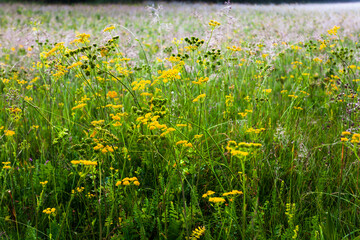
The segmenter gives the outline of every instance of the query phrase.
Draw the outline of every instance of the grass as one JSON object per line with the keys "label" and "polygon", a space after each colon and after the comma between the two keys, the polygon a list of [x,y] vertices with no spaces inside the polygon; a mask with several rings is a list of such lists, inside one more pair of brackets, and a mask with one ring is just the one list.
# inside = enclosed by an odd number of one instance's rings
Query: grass
{"label": "grass", "polygon": [[359,235],[359,102],[357,93],[359,86],[358,28],[354,21],[359,11],[359,5],[294,5],[272,6],[166,4],[152,7],[123,5],[87,6],[5,5],[0,7],[0,94],[0,147],[0,235],[2,239],[291,239],[356,239]]}

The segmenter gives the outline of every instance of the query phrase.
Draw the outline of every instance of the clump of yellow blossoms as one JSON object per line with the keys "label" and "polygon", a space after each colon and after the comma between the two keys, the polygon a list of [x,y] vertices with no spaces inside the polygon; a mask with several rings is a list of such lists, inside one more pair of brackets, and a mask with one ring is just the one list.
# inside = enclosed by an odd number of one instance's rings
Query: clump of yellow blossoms
{"label": "clump of yellow blossoms", "polygon": [[356,133],[354,133],[351,139],[351,143],[360,143],[360,134]]}
{"label": "clump of yellow blossoms", "polygon": [[253,133],[257,134],[262,132],[265,131],[265,128],[263,128],[255,129],[251,127],[252,128],[247,129],[246,132],[247,133]]}
{"label": "clump of yellow blossoms", "polygon": [[86,166],[97,166],[97,162],[96,161],[84,160],[74,160],[70,162],[74,165],[77,165],[82,164]]}
{"label": "clump of yellow blossoms", "polygon": [[219,197],[210,197],[209,200],[209,202],[216,203],[223,203],[227,201],[223,198]]}
{"label": "clump of yellow blossoms", "polygon": [[107,94],[108,97],[112,98],[116,98],[118,95],[116,91],[109,91]]}
{"label": "clump of yellow blossoms", "polygon": [[4,132],[5,136],[11,136],[15,135],[15,131],[9,130],[5,130]]}
{"label": "clump of yellow blossoms", "polygon": [[200,77],[198,81],[192,81],[192,83],[197,85],[201,85],[201,84],[206,82],[210,80],[209,79],[208,77]]}
{"label": "clump of yellow blossoms", "polygon": [[214,20],[210,20],[209,25],[210,26],[215,28],[216,27],[222,25],[220,23]]}
{"label": "clump of yellow blossoms", "polygon": [[77,62],[76,62],[71,65],[67,67],[67,69],[71,69],[75,67],[77,67],[83,65],[83,63],[79,61]]}
{"label": "clump of yellow blossoms", "polygon": [[205,198],[214,194],[215,194],[215,192],[211,190],[208,190],[204,195],[203,193],[202,198]]}
{"label": "clump of yellow blossoms", "polygon": [[56,209],[54,208],[47,208],[43,210],[43,213],[50,215],[51,214],[55,214]]}
{"label": "clump of yellow blossoms", "polygon": [[329,35],[335,35],[333,36],[337,35],[337,31],[341,28],[340,27],[335,25],[333,28],[327,31]]}
{"label": "clump of yellow blossoms", "polygon": [[45,182],[40,182],[40,183],[44,188],[48,182],[49,181],[43,181]]}
{"label": "clump of yellow blossoms", "polygon": [[130,178],[127,177],[123,179],[122,180],[117,182],[116,185],[117,186],[122,185],[127,186],[131,184],[138,186],[140,185],[140,183],[137,178],[138,177],[134,177]]}
{"label": "clump of yellow blossoms", "polygon": [[196,97],[193,101],[194,102],[198,102],[200,100],[205,98],[206,96],[206,94],[200,94],[200,95]]}
{"label": "clump of yellow blossoms", "polygon": [[180,140],[182,141],[178,141],[176,144],[176,146],[181,145],[184,147],[190,147],[190,148],[194,146],[190,143],[189,144],[187,140]]}
{"label": "clump of yellow blossoms", "polygon": [[111,31],[111,30],[115,29],[115,26],[111,25],[113,26],[108,27],[103,30],[103,32]]}
{"label": "clump of yellow blossoms", "polygon": [[12,167],[10,166],[9,166],[11,162],[1,162],[4,164],[3,169],[9,169]]}
{"label": "clump of yellow blossoms", "polygon": [[223,193],[222,196],[236,195],[240,195],[244,193],[242,191],[234,190],[230,192]]}

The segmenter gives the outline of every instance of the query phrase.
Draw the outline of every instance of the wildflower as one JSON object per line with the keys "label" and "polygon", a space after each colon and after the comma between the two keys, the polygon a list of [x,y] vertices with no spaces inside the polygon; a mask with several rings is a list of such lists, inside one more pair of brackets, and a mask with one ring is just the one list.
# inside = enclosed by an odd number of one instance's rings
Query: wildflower
{"label": "wildflower", "polygon": [[51,214],[55,214],[56,209],[54,208],[47,208],[43,210],[43,213],[50,215]]}
{"label": "wildflower", "polygon": [[116,98],[118,96],[117,92],[113,91],[109,91],[107,94],[108,97],[112,98]]}
{"label": "wildflower", "polygon": [[347,131],[344,131],[340,134],[344,136],[347,135],[351,135],[351,133]]}
{"label": "wildflower", "polygon": [[218,197],[210,197],[209,200],[209,202],[218,203],[224,203],[226,200],[224,198]]}
{"label": "wildflower", "polygon": [[240,195],[244,193],[242,191],[234,190],[230,192],[223,193],[222,196],[235,195]]}
{"label": "wildflower", "polygon": [[271,93],[272,91],[272,89],[264,89],[263,92],[267,93]]}
{"label": "wildflower", "polygon": [[47,181],[43,181],[45,182],[40,182],[40,183],[44,188],[45,186],[48,182],[49,181]]}
{"label": "wildflower", "polygon": [[341,28],[340,27],[335,25],[333,28],[327,31],[329,35],[335,35],[333,36],[337,35],[337,31]]}
{"label": "wildflower", "polygon": [[66,68],[69,69],[79,66],[83,65],[83,63],[79,61],[80,62],[76,62],[71,65]]}
{"label": "wildflower", "polygon": [[87,105],[86,103],[81,103],[83,104],[80,104],[72,108],[72,112],[73,111],[77,109],[80,109]]}
{"label": "wildflower", "polygon": [[202,198],[205,198],[214,194],[215,194],[215,192],[211,190],[208,190],[204,195],[203,193]]}
{"label": "wildflower", "polygon": [[5,136],[13,136],[15,133],[15,131],[9,130],[5,130],[4,132]]}
{"label": "wildflower", "polygon": [[209,25],[210,26],[214,28],[221,25],[220,23],[214,20],[210,20]]}
{"label": "wildflower", "polygon": [[103,30],[103,32],[111,31],[111,30],[115,29],[115,26],[111,25],[113,26],[108,27]]}
{"label": "wildflower", "polygon": [[341,138],[341,142],[346,142],[350,140],[347,138]]}
{"label": "wildflower", "polygon": [[194,102],[196,102],[206,97],[206,94],[200,94],[200,95],[196,97],[193,101]]}

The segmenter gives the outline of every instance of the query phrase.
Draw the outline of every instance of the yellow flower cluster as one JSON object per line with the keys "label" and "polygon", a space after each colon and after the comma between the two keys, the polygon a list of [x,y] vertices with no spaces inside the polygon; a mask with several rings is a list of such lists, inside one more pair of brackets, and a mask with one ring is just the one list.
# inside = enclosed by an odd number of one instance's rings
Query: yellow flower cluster
{"label": "yellow flower cluster", "polygon": [[77,67],[83,65],[83,63],[79,61],[77,62],[76,62],[71,65],[67,67],[67,69],[71,69],[75,67]]}
{"label": "yellow flower cluster", "polygon": [[82,33],[80,34],[78,34],[76,35],[77,39],[74,39],[74,40],[70,42],[70,44],[81,43],[87,43],[91,41],[87,40],[90,38],[90,34]]}
{"label": "yellow flower cluster", "polygon": [[210,20],[209,25],[209,26],[214,27],[216,27],[222,25],[220,23],[214,20]]}
{"label": "yellow flower cluster", "polygon": [[96,161],[84,160],[74,160],[70,162],[74,165],[82,164],[88,166],[97,166],[97,162]]}
{"label": "yellow flower cluster", "polygon": [[44,187],[48,182],[49,181],[43,181],[45,182],[40,182],[40,184]]}
{"label": "yellow flower cluster", "polygon": [[271,93],[272,91],[272,89],[264,89],[263,92],[267,93]]}
{"label": "yellow flower cluster", "polygon": [[260,147],[263,145],[259,143],[252,143],[240,142],[239,144],[238,142],[238,147],[244,147],[248,148],[255,147]]}
{"label": "yellow flower cluster", "polygon": [[[177,80],[181,79],[180,74],[180,66],[183,66],[181,65],[176,65],[175,67],[167,70],[161,71],[159,71],[159,74],[161,74],[157,79],[161,80],[161,78],[163,82],[166,83],[173,80]],[[157,82],[155,80],[152,85],[153,85]]]}
{"label": "yellow flower cluster", "polygon": [[145,89],[146,85],[152,84],[151,83],[151,81],[149,80],[142,80],[138,81],[135,81],[130,84],[133,86],[132,90],[138,90],[140,91]]}
{"label": "yellow flower cluster", "polygon": [[333,28],[327,31],[329,35],[335,35],[333,36],[337,35],[337,31],[341,28],[340,27],[335,25]]}
{"label": "yellow flower cluster", "polygon": [[105,154],[105,153],[112,152],[110,153],[114,152],[114,150],[118,149],[118,147],[114,147],[107,145],[104,146],[104,145],[100,143],[96,143],[98,144],[93,148],[95,151],[100,150],[101,152]]}
{"label": "yellow flower cluster", "polygon": [[102,125],[105,121],[106,120],[98,120],[96,121],[97,120],[93,121],[90,123],[94,126],[98,125]]}
{"label": "yellow flower cluster", "polygon": [[209,200],[209,202],[218,203],[223,203],[227,201],[223,198],[219,197],[210,197]]}
{"label": "yellow flower cluster", "polygon": [[208,77],[200,77],[198,81],[192,81],[192,83],[197,85],[201,85],[201,84],[206,82],[210,80],[209,79]]}
{"label": "yellow flower cluster", "polygon": [[204,134],[199,134],[201,135],[195,135],[194,138],[197,139],[201,138],[203,135]]}
{"label": "yellow flower cluster", "polygon": [[[80,193],[84,191],[85,188],[83,187],[78,187],[77,186],[76,191]],[[76,193],[74,189],[72,190],[72,194],[75,194]]]}
{"label": "yellow flower cluster", "polygon": [[181,147],[190,147],[190,148],[194,146],[186,140],[182,140],[177,142],[176,141],[176,146],[181,145],[183,146]]}
{"label": "yellow flower cluster", "polygon": [[202,198],[205,198],[214,194],[215,194],[215,192],[211,190],[208,190],[204,195],[203,193]]}
{"label": "yellow flower cluster", "polygon": [[259,143],[251,143],[241,142],[237,144],[235,141],[229,141],[226,147],[226,150],[229,151],[232,156],[248,156],[249,154],[249,152],[242,151],[243,147],[244,148],[261,147],[263,145]]}
{"label": "yellow flower cluster", "polygon": [[222,196],[236,195],[240,195],[244,193],[242,191],[234,190],[230,191],[232,192],[227,192],[222,194]]}
{"label": "yellow flower cluster", "polygon": [[238,113],[238,115],[241,115],[241,117],[246,117],[248,113],[252,113],[254,111],[250,109],[245,109],[245,111],[243,112]]}
{"label": "yellow flower cluster", "polygon": [[64,49],[64,45],[63,47],[64,42],[59,42],[61,43],[57,43],[50,51],[45,53],[44,57],[47,58],[52,55],[56,53],[56,51],[63,49]]}
{"label": "yellow flower cluster", "polygon": [[78,105],[73,107],[72,110],[72,111],[83,108],[83,107],[87,105],[86,103],[82,103]]}
{"label": "yellow flower cluster", "polygon": [[162,137],[168,134],[169,133],[174,132],[172,131],[176,131],[176,129],[172,128],[168,128],[161,134],[159,135]]}
{"label": "yellow flower cluster", "polygon": [[51,214],[55,214],[56,209],[54,208],[47,208],[43,210],[43,213],[50,215]]}
{"label": "yellow flower cluster", "polygon": [[105,32],[110,31],[116,28],[114,27],[116,26],[111,26],[106,28],[102,31]]}
{"label": "yellow flower cluster", "polygon": [[356,133],[355,132],[352,136],[351,141],[351,143],[360,143],[360,134]]}
{"label": "yellow flower cluster", "polygon": [[122,185],[127,186],[131,184],[132,183],[134,185],[139,186],[140,184],[140,183],[137,178],[138,177],[134,177],[130,178],[127,177],[123,179],[122,180],[117,182],[116,185],[117,186]]}
{"label": "yellow flower cluster", "polygon": [[251,127],[252,128],[247,129],[246,132],[247,133],[253,133],[257,134],[262,132],[265,131],[265,128],[263,128],[255,129]]}
{"label": "yellow flower cluster", "polygon": [[109,91],[107,94],[108,97],[112,98],[116,98],[118,95],[116,91]]}
{"label": "yellow flower cluster", "polygon": [[11,136],[15,135],[15,131],[9,130],[4,130],[5,137],[6,136]]}
{"label": "yellow flower cluster", "polygon": [[4,163],[3,169],[10,169],[11,168],[10,163],[12,162],[2,162],[3,165]]}
{"label": "yellow flower cluster", "polygon": [[235,46],[229,47],[226,48],[232,51],[235,52],[241,51],[243,49],[240,47],[238,47],[234,45]]}
{"label": "yellow flower cluster", "polygon": [[205,98],[206,96],[206,94],[200,94],[200,95],[196,97],[193,101],[194,102],[198,102],[200,100]]}

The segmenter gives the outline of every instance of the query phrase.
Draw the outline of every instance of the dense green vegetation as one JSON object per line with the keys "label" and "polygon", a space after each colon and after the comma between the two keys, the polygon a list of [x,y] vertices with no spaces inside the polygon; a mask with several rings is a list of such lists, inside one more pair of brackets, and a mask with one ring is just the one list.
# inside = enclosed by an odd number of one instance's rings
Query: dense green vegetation
{"label": "dense green vegetation", "polygon": [[191,6],[174,4],[158,8],[139,6],[67,6],[57,7],[30,5],[0,5],[0,92],[2,100],[0,104],[0,238],[5,239],[354,239],[359,236],[359,142],[359,65],[358,42],[359,30],[352,22],[359,10],[357,5],[350,11],[342,6],[322,12],[302,6],[281,6],[273,8],[236,6],[226,7],[197,5],[195,15]]}

